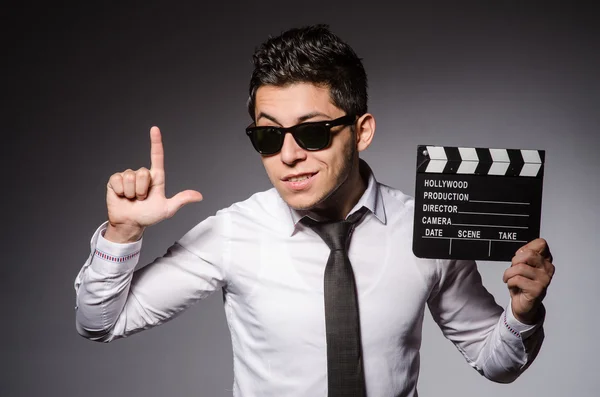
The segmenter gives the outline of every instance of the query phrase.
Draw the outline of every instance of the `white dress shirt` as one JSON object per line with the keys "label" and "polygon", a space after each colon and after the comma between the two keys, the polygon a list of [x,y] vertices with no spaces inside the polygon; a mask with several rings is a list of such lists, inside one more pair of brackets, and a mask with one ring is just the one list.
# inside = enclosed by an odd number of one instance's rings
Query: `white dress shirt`
{"label": "white dress shirt", "polygon": [[[231,335],[234,370],[233,395],[243,397],[327,397],[327,367],[323,284],[324,270],[330,250],[315,232],[298,221],[309,213],[292,210],[272,188],[222,210],[198,224],[171,246],[165,255],[134,272],[143,240],[127,244],[112,243],[103,237],[107,222],[100,226],[91,238],[91,253],[75,280],[77,330],[83,336],[92,340],[107,342],[159,325],[215,291],[224,289],[224,306]],[[361,160],[362,175],[368,179],[368,187],[350,214],[365,206],[369,211],[352,235],[348,254],[355,273],[359,305],[366,386],[369,397],[416,396],[423,317],[426,304],[445,336],[454,343],[469,364],[487,378],[499,382],[511,382],[532,362],[540,347],[544,336],[541,324],[525,325],[515,319],[510,308],[503,310],[483,286],[475,261],[419,259],[412,252],[414,200],[400,191],[377,182],[368,166]]]}

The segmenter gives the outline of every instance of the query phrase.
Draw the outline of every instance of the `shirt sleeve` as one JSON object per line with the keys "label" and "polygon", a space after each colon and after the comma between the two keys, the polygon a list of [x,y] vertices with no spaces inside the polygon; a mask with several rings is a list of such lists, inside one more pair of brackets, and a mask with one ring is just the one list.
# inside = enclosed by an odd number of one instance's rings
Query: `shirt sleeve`
{"label": "shirt sleeve", "polygon": [[197,225],[167,249],[166,253],[145,266],[136,270],[143,238],[134,243],[122,244],[111,242],[103,237],[108,221],[101,225],[93,235],[90,244],[91,252],[76,278],[74,285],[76,293],[76,328],[79,334],[91,340],[109,342],[161,324],[173,318],[197,301],[226,286],[227,282],[226,265],[223,261],[227,244],[227,217],[218,213]]}
{"label": "shirt sleeve", "polygon": [[510,302],[504,310],[495,302],[494,298],[483,286],[481,276],[474,261],[443,261],[439,260],[439,282],[428,301],[428,305],[434,319],[441,329],[445,337],[452,341],[470,365],[488,379],[501,383],[508,383],[513,381],[533,362],[539,351],[544,338],[543,325],[545,311],[543,307],[538,322],[533,325],[521,324],[513,315]]}

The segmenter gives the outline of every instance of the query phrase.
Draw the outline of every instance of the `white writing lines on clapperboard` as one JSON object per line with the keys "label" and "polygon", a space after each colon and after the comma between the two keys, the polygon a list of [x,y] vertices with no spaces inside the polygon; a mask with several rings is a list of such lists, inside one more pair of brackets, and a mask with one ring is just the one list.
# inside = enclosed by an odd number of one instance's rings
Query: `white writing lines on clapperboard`
{"label": "white writing lines on clapperboard", "polygon": [[427,146],[423,154],[428,159],[417,167],[420,172],[426,174],[422,180],[422,216],[420,220],[424,227],[422,238],[426,239],[449,240],[448,254],[452,254],[452,240],[481,241],[488,241],[488,256],[492,255],[492,242],[507,243],[527,243],[526,239],[519,238],[520,233],[529,229],[527,224],[529,201],[521,200],[517,197],[498,198],[493,191],[493,183],[489,188],[473,187],[474,184],[481,184],[481,177],[536,177],[542,168],[542,158],[537,150],[486,149],[480,148],[453,148],[438,146]]}

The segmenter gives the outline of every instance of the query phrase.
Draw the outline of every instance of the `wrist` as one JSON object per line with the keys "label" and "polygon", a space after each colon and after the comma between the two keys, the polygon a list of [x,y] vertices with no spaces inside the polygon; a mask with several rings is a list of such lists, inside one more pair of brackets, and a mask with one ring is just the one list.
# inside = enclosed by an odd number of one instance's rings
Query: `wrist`
{"label": "wrist", "polygon": [[145,229],[144,227],[140,227],[125,225],[112,225],[110,222],[102,236],[107,240],[116,243],[123,244],[138,242],[141,238]]}
{"label": "wrist", "polygon": [[531,309],[528,313],[517,313],[511,308],[513,316],[516,320],[523,324],[528,325],[534,325],[538,323],[543,312],[540,308],[541,305],[537,305],[536,307]]}

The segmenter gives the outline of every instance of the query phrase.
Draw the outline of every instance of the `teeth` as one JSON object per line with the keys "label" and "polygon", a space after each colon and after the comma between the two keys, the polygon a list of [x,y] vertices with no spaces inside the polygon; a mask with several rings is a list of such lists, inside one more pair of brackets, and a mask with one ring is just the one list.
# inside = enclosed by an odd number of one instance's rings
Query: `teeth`
{"label": "teeth", "polygon": [[289,178],[289,181],[294,182],[305,180],[309,178],[309,176],[307,175],[304,176],[296,177]]}

